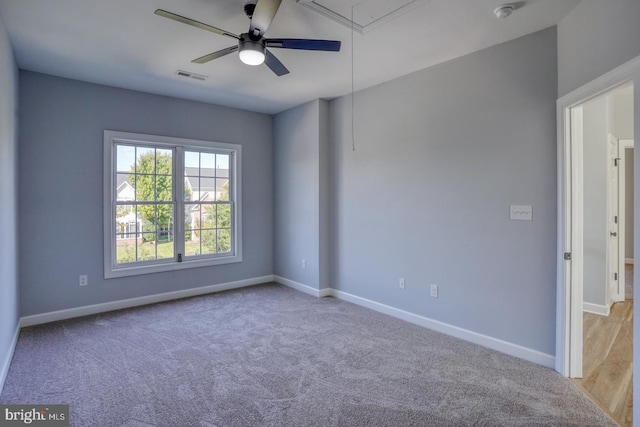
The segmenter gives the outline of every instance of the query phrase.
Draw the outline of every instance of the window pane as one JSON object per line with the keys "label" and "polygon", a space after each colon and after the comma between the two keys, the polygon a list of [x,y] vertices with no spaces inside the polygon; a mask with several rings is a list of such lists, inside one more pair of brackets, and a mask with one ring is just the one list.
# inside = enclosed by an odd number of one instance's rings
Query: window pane
{"label": "window pane", "polygon": [[135,165],[135,147],[131,146],[121,145],[117,145],[116,154],[117,172],[133,172]]}
{"label": "window pane", "polygon": [[219,177],[228,177],[229,175],[229,155],[216,154],[216,176]]}
{"label": "window pane", "polygon": [[189,177],[185,178],[189,181],[189,186],[191,189],[190,200],[194,200],[195,201],[200,200],[200,179],[197,177]]}
{"label": "window pane", "polygon": [[162,149],[156,149],[156,174],[164,174],[171,175],[173,171],[172,161],[173,157],[173,153],[172,150]]}
{"label": "window pane", "polygon": [[[185,168],[189,168],[187,169],[194,168],[199,168],[199,153],[197,152],[189,151],[185,151]],[[196,171],[191,175],[196,175],[199,173]]]}
{"label": "window pane", "polygon": [[144,175],[136,174],[135,179],[135,184],[136,200],[141,201],[155,201],[155,175]]}
{"label": "window pane", "polygon": [[200,216],[201,206],[199,205],[189,205],[193,207],[191,207],[191,228],[196,229],[201,228],[201,220]]}
{"label": "window pane", "polygon": [[203,230],[201,234],[201,246],[202,254],[212,254],[216,253],[216,230]]}
{"label": "window pane", "polygon": [[174,218],[173,205],[158,205],[156,210],[157,214],[156,219],[156,230],[161,241],[173,241]]}
{"label": "window pane", "polygon": [[200,196],[199,200],[204,201],[215,201],[215,178],[200,178]]}
{"label": "window pane", "polygon": [[230,228],[231,222],[231,208],[230,204],[219,204],[217,207],[217,216],[216,227],[221,228]]}
{"label": "window pane", "polygon": [[191,204],[185,204],[185,214],[184,218],[185,224],[185,230],[188,229],[193,228],[195,227],[193,219],[194,214],[194,210],[195,210],[197,205]]}
{"label": "window pane", "polygon": [[216,200],[219,201],[228,201],[229,199],[229,184],[228,179],[216,179]]}
{"label": "window pane", "polygon": [[170,236],[166,236],[166,238],[161,234],[159,237],[157,248],[157,255],[158,259],[165,259],[174,257],[174,245],[173,240]]}
{"label": "window pane", "polygon": [[206,204],[208,205],[202,205],[201,212],[201,219],[200,228],[216,228],[216,205]]}
{"label": "window pane", "polygon": [[134,186],[135,182],[134,175],[127,173],[118,173],[116,180],[116,201],[131,201],[135,200],[135,190]]}
{"label": "window pane", "polygon": [[192,200],[193,195],[193,191],[191,185],[191,183],[188,177],[184,177],[184,201],[188,201]]}
{"label": "window pane", "polygon": [[116,263],[123,263],[132,262],[136,261],[135,238],[133,239],[125,239],[117,241],[116,252]]}
{"label": "window pane", "polygon": [[155,238],[155,234],[151,233],[144,233],[138,235],[141,236],[137,239],[138,261],[153,260],[155,259],[155,243],[154,245]]}
{"label": "window pane", "polygon": [[200,164],[200,176],[213,177],[215,176],[215,170],[216,166],[215,163],[215,159],[216,155],[211,153],[201,153]]}
{"label": "window pane", "polygon": [[137,156],[136,157],[136,173],[155,174],[155,149],[151,148],[141,147],[136,147]]}
{"label": "window pane", "polygon": [[185,256],[189,256],[196,255],[196,252],[199,252],[200,245],[197,237],[196,230],[186,229],[185,232]]}
{"label": "window pane", "polygon": [[230,252],[231,248],[231,233],[229,229],[219,229],[217,234],[218,242],[217,240],[218,245],[217,250],[219,253],[223,253]]}
{"label": "window pane", "polygon": [[138,231],[147,232],[155,232],[156,228],[156,220],[155,205],[138,205],[138,215],[141,222],[142,229]]}
{"label": "window pane", "polygon": [[173,196],[172,177],[170,176],[158,176],[156,180],[156,184],[155,201],[173,201]]}

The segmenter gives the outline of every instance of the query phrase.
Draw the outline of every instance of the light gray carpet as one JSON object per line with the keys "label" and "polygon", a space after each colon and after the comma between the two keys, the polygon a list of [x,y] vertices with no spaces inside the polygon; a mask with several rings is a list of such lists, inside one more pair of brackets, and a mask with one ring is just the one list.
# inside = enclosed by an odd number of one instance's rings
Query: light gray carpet
{"label": "light gray carpet", "polygon": [[274,283],[22,329],[0,403],[70,404],[72,426],[491,426],[616,426],[609,418],[580,393],[574,385],[551,370],[332,298],[317,299]]}

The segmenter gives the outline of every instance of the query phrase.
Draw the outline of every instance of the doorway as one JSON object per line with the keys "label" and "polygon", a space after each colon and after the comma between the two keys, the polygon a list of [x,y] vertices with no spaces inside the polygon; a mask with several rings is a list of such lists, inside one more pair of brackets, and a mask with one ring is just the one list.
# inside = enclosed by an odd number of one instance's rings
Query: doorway
{"label": "doorway", "polygon": [[[634,239],[625,231],[633,231],[634,218],[624,210],[629,203],[626,197],[624,169],[633,152],[632,145],[635,117],[633,106],[636,90],[635,81],[640,74],[640,58],[637,58],[580,89],[558,100],[559,214],[558,222],[559,238],[557,343],[556,348],[556,370],[567,377],[583,378],[583,353],[590,357],[589,346],[598,345],[611,348],[606,338],[614,339],[604,331],[604,339],[583,340],[585,336],[595,337],[597,326],[607,322],[588,323],[584,331],[583,313],[609,320],[634,314],[633,304],[620,311],[628,293],[625,289],[625,262],[633,257],[627,249]],[[630,391],[632,372],[631,354],[628,354],[629,366],[625,373]],[[629,329],[626,341],[632,340],[632,333]],[[622,98],[629,105],[620,107]],[[587,377],[593,373],[590,366]]]}

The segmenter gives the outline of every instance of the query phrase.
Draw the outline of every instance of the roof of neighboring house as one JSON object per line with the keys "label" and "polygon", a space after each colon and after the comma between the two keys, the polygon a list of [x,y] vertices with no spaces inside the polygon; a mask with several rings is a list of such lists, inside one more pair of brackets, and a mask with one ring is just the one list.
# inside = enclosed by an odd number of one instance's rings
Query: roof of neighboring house
{"label": "roof of neighboring house", "polygon": [[117,174],[117,193],[118,193],[128,186],[132,188],[134,187],[129,183],[129,175],[119,174]]}
{"label": "roof of neighboring house", "polygon": [[201,168],[193,167],[185,167],[185,176],[193,176],[214,177],[214,175],[219,178],[223,178],[228,177],[229,172],[228,169]]}
{"label": "roof of neighboring house", "polygon": [[[225,169],[201,168],[191,167],[185,167],[185,174],[189,187],[195,192],[213,191],[220,192],[225,190],[224,186],[228,180],[228,175],[229,171]],[[214,180],[214,176],[218,178]],[[203,178],[199,180],[198,177]]]}
{"label": "roof of neighboring house", "polygon": [[[224,186],[228,181],[228,175],[229,171],[226,169],[201,168],[191,167],[187,167],[185,170],[185,176],[192,191],[197,192],[205,192],[212,191],[221,192],[225,190]],[[128,186],[133,187],[129,181],[130,174],[125,174],[119,173],[117,176],[117,191],[118,193]],[[198,177],[199,172],[200,176],[204,180],[193,179]],[[219,179],[214,180],[214,175]]]}

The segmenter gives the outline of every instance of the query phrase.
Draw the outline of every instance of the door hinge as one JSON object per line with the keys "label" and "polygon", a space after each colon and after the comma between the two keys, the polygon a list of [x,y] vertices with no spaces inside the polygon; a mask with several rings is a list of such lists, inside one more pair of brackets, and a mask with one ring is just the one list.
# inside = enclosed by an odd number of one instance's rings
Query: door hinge
{"label": "door hinge", "polygon": [[571,260],[571,253],[569,252],[565,252],[564,255],[564,260]]}
{"label": "door hinge", "polygon": [[618,279],[618,273],[614,273],[614,280],[617,281]]}
{"label": "door hinge", "polygon": [[617,166],[615,167],[619,166],[619,160],[621,160],[621,158],[615,158],[614,161],[614,166]]}

